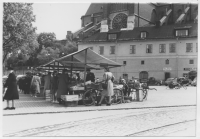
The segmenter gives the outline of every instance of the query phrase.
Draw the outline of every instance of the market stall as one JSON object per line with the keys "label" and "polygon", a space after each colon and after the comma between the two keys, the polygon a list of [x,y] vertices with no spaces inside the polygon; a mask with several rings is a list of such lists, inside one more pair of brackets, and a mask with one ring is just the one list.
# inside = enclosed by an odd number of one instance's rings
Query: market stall
{"label": "market stall", "polygon": [[[113,68],[123,66],[123,65],[109,59],[99,54],[88,48],[86,48],[70,54],[54,60],[44,65],[40,66],[40,68],[43,68],[47,70],[56,70],[67,69],[70,71],[70,75],[72,79],[73,73],[73,72],[77,71],[81,71],[83,74],[83,79],[79,81],[75,81],[71,80],[71,82],[69,86],[70,88],[70,95],[78,94],[80,97],[80,94],[84,92],[86,89],[87,82],[85,82],[86,80],[86,70],[89,69],[103,69],[104,67]],[[66,95],[64,99],[64,96],[63,99],[67,100]]]}

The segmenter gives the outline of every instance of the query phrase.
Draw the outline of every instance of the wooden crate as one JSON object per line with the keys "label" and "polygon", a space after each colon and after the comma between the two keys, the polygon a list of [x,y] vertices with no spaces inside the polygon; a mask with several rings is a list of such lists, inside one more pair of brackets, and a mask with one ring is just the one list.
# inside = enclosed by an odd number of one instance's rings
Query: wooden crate
{"label": "wooden crate", "polygon": [[64,106],[69,107],[76,107],[78,105],[78,101],[63,101]]}

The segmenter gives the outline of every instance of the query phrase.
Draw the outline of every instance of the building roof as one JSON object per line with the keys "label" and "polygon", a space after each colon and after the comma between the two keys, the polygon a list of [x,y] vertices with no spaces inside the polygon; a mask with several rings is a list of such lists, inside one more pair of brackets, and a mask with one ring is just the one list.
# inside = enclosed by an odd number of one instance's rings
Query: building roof
{"label": "building roof", "polygon": [[181,28],[185,29],[189,29],[189,36],[186,37],[188,38],[193,37],[197,37],[197,25],[199,25],[195,23],[191,23],[189,24],[179,24],[167,25],[158,27],[154,26],[146,27],[136,27],[132,30],[124,31],[120,31],[119,33],[118,29],[116,32],[113,30],[109,30],[109,32],[108,33],[104,32],[102,33],[98,32],[91,36],[83,39],[81,42],[95,42],[108,41],[107,38],[107,34],[111,33],[117,33],[118,35],[118,39],[116,40],[122,40],[120,41],[127,40],[142,40],[144,39],[140,38],[140,33],[143,32],[147,32],[147,37],[145,38],[146,40],[151,39],[171,39],[176,38],[175,35],[175,29],[181,29]]}
{"label": "building roof", "polygon": [[85,15],[86,17],[86,15],[90,15],[96,13],[103,12],[103,8],[102,8],[104,4],[105,3],[92,3],[89,7]]}

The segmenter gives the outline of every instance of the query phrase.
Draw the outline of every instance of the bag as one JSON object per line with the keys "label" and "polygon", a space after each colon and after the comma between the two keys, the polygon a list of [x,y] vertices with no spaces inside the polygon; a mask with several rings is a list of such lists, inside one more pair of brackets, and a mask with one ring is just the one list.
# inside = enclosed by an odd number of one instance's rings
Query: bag
{"label": "bag", "polygon": [[107,89],[107,83],[102,83],[102,87],[103,89]]}
{"label": "bag", "polygon": [[114,82],[114,77],[112,75],[111,81]]}

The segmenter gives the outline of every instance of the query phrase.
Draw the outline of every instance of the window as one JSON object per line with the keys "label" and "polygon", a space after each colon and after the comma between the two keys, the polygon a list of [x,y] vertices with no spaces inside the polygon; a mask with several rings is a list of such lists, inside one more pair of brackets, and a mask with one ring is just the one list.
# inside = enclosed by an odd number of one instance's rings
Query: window
{"label": "window", "polygon": [[93,47],[89,47],[89,49],[93,50]]}
{"label": "window", "polygon": [[183,77],[188,77],[188,73],[183,73]]}
{"label": "window", "polygon": [[110,46],[110,54],[115,54],[115,46]]}
{"label": "window", "polygon": [[117,39],[117,34],[108,34],[108,38],[109,40],[113,40]]}
{"label": "window", "polygon": [[126,65],[126,61],[123,61],[123,65]]}
{"label": "window", "polygon": [[164,44],[160,44],[159,49],[160,54],[161,53],[165,53],[166,49],[166,45]]}
{"label": "window", "polygon": [[146,53],[152,53],[152,44],[147,44],[146,49]]}
{"label": "window", "polygon": [[135,47],[137,46],[133,45],[130,45],[130,54],[135,54]]}
{"label": "window", "polygon": [[186,43],[186,52],[193,52],[193,48],[192,43]]}
{"label": "window", "polygon": [[99,46],[99,54],[103,55],[104,53],[104,46]]}
{"label": "window", "polygon": [[141,32],[141,38],[146,38],[146,32]]}
{"label": "window", "polygon": [[169,43],[169,53],[175,53],[176,51],[176,44],[175,43],[171,43],[170,45]]}
{"label": "window", "polygon": [[169,64],[169,60],[167,60],[169,59],[165,60],[165,64]]}
{"label": "window", "polygon": [[194,60],[189,60],[189,64],[194,64]]}
{"label": "window", "polygon": [[188,36],[188,29],[183,29],[181,30],[176,30],[176,36]]}
{"label": "window", "polygon": [[141,63],[141,65],[144,65],[144,60],[142,60]]}

